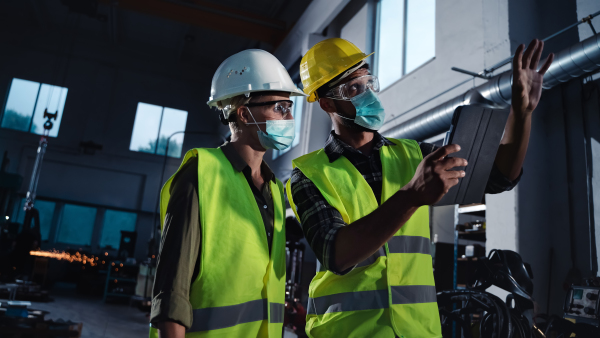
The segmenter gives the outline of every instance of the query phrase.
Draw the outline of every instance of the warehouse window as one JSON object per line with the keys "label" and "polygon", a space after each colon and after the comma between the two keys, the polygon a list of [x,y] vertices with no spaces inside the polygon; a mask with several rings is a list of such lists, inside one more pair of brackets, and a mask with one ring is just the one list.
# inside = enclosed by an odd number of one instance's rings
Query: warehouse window
{"label": "warehouse window", "polygon": [[292,114],[294,118],[295,122],[295,136],[294,140],[292,144],[289,148],[282,150],[273,150],[273,160],[283,154],[287,152],[292,148],[299,144],[300,140],[300,134],[301,130],[302,118],[303,104],[305,100],[303,96],[293,96],[290,98],[293,102]]}
{"label": "warehouse window", "polygon": [[[49,236],[56,203],[48,201],[40,200],[35,200],[34,208],[38,210],[39,215],[40,229],[42,240],[44,241],[49,239]],[[16,215],[16,222],[22,224],[23,224],[25,216],[24,206],[26,199],[22,198],[18,209]]]}
{"label": "warehouse window", "polygon": [[[167,142],[172,134],[176,132],[185,130],[188,112],[184,111],[140,102],[138,105],[132,135],[130,146],[130,150],[155,154],[164,155],[166,150]],[[170,138],[169,145],[168,156],[173,157],[181,157],[184,136],[183,132]]]}
{"label": "warehouse window", "polygon": [[53,127],[50,131],[49,136],[57,137],[68,90],[67,88],[15,78],[12,81],[5,107],[4,107],[1,126],[5,128],[28,132],[42,135],[44,130],[43,125],[46,120],[43,115],[46,108],[50,113],[59,112]]}
{"label": "warehouse window", "polygon": [[100,248],[109,248],[116,249],[119,247],[121,235],[121,231],[135,231],[137,218],[137,213],[119,211],[107,209],[105,212],[104,217],[102,232],[100,243]]}
{"label": "warehouse window", "polygon": [[95,223],[97,208],[69,204],[65,204],[61,214],[58,231],[57,242],[68,244],[87,246],[91,245],[92,235]]}
{"label": "warehouse window", "polygon": [[431,59],[435,56],[435,0],[382,0],[379,5],[378,16],[378,39],[377,68],[381,88],[384,89]]}

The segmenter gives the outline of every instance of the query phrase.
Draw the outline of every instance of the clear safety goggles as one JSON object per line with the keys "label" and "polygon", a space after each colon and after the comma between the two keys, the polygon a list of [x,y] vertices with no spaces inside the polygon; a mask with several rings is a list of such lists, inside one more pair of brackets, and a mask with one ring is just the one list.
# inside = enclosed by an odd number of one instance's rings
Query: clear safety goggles
{"label": "clear safety goggles", "polygon": [[284,119],[291,113],[293,104],[293,100],[281,100],[277,101],[257,102],[248,103],[244,106],[251,107],[266,106],[273,105],[272,111]]}
{"label": "clear safety goggles", "polygon": [[333,88],[325,94],[325,97],[340,100],[349,100],[358,95],[365,92],[367,89],[371,89],[374,93],[378,93],[380,89],[379,84],[378,77],[371,75],[367,75],[355,78],[347,82]]}

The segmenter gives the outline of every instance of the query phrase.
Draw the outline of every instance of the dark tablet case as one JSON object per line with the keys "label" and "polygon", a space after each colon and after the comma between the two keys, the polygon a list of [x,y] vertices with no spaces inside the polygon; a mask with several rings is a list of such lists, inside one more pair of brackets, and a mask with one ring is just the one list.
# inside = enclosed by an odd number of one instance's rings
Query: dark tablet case
{"label": "dark tablet case", "polygon": [[[446,195],[438,202],[435,206],[447,205],[481,203],[483,198],[486,185],[490,174],[509,114],[509,109],[500,110],[474,106],[459,106],[454,113],[450,133],[445,144],[459,144],[462,150],[452,154],[448,157],[459,157],[467,159],[468,163],[465,177],[460,179],[458,185],[452,187]],[[462,170],[466,167],[458,167],[453,170]]]}

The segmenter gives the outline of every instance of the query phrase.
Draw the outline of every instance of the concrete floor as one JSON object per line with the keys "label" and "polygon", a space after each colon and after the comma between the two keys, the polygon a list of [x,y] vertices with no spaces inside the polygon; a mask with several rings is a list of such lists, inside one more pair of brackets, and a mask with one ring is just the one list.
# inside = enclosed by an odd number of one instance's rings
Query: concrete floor
{"label": "concrete floor", "polygon": [[51,312],[45,317],[48,319],[62,319],[83,323],[81,338],[127,338],[148,337],[148,319],[145,313],[135,307],[131,307],[126,304],[104,303],[101,298],[85,296],[82,296],[75,293],[75,289],[63,284],[64,285],[58,285],[51,290],[50,296],[55,301],[46,303],[38,302],[33,302],[30,308],[48,311]]}

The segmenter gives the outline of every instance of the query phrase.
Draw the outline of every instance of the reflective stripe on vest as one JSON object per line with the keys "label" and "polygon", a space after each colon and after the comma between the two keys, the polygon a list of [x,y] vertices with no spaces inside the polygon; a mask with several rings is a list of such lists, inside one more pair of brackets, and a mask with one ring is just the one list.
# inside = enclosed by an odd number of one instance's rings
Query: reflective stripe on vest
{"label": "reflective stripe on vest", "polygon": [[[389,251],[391,253],[417,253],[430,255],[431,249],[431,244],[429,239],[421,236],[394,236],[387,242]],[[363,267],[375,263],[378,257],[385,256],[385,251],[383,247],[371,256],[356,266],[357,267]],[[319,263],[319,269],[316,271],[328,271]]]}
{"label": "reflective stripe on vest", "polygon": [[[267,319],[268,313],[267,304],[269,304],[266,299],[260,299],[236,305],[220,307],[207,308],[197,309],[193,310],[193,323],[191,327],[187,332],[194,332],[220,329],[230,327],[241,324]],[[284,308],[284,304],[274,303],[270,303],[271,316],[270,323],[283,323]]]}
{"label": "reflective stripe on vest", "polygon": [[[308,305],[307,314],[322,315],[328,313],[332,313],[346,311],[354,311],[384,309],[388,308],[389,303],[387,290],[374,290],[370,291],[363,291],[342,293],[314,298],[309,298]],[[392,298],[392,304],[405,304],[428,303],[437,301],[436,291],[435,286],[419,285],[407,285],[403,286],[391,286]]]}
{"label": "reflective stripe on vest", "polygon": [[427,238],[419,236],[393,236],[388,242],[388,248],[390,253],[415,253],[426,254],[430,255],[431,245],[430,240]]}

